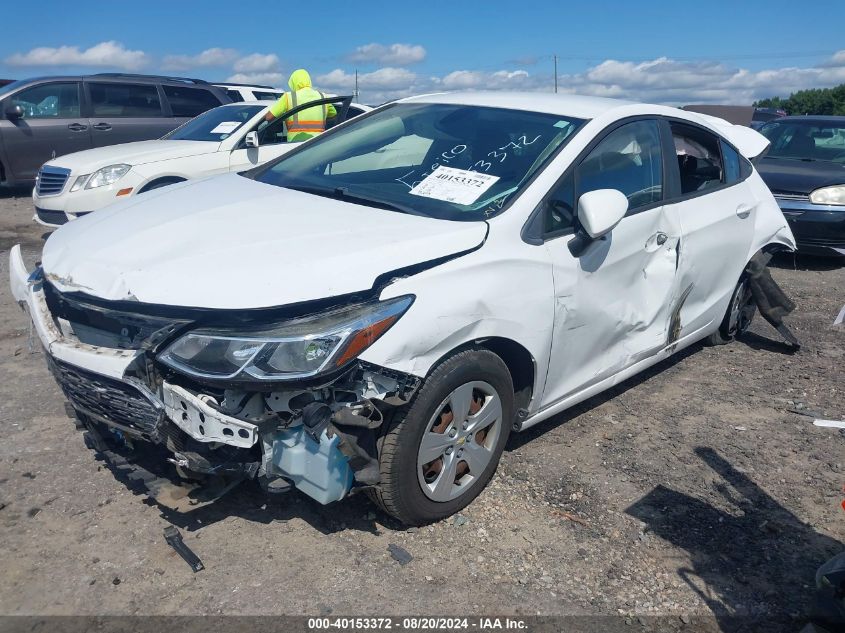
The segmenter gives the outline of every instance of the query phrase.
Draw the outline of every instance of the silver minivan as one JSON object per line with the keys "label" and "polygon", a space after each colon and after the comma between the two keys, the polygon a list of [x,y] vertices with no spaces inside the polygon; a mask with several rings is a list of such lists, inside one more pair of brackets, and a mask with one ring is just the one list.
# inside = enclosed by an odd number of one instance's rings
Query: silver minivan
{"label": "silver minivan", "polygon": [[156,139],[198,114],[231,100],[222,89],[201,80],[128,74],[97,74],[85,76],[61,76],[36,78],[14,82],[0,88],[0,182],[10,185],[28,185],[34,182],[42,164],[54,157],[91,148],[142,140]]}

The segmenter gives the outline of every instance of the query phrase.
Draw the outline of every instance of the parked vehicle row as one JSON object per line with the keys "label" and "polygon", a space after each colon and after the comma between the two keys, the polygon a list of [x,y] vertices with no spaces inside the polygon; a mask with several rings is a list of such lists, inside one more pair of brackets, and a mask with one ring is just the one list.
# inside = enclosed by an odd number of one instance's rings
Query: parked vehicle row
{"label": "parked vehicle row", "polygon": [[[747,328],[754,311],[745,268],[756,252],[796,248],[791,230],[752,162],[767,148],[768,140],[752,129],[673,108],[575,96],[496,93],[460,93],[403,99],[348,121],[253,169],[173,185],[119,201],[57,229],[46,242],[40,266],[28,272],[17,245],[9,256],[12,294],[30,314],[52,371],[98,451],[132,442],[136,456],[159,444],[183,476],[198,480],[218,474],[257,479],[269,493],[297,488],[324,504],[364,490],[388,512],[410,525],[448,517],[472,501],[492,477],[509,434],[537,424],[702,339],[725,344]],[[248,142],[259,111],[251,103],[220,107],[172,135],[212,135],[209,140],[162,140],[163,144]],[[68,175],[68,182],[87,188],[96,162]],[[149,164],[134,158],[128,174]]]}
{"label": "parked vehicle row", "polygon": [[33,184],[40,167],[51,158],[78,151],[140,140],[159,138],[191,118],[209,109],[231,101],[222,88],[198,80],[167,77],[115,74],[98,74],[82,76],[43,77],[14,82],[0,88],[0,181],[10,185]]}
{"label": "parked vehicle row", "polygon": [[[287,140],[284,118],[267,123],[263,118],[268,110],[268,103],[251,101],[229,104],[206,111],[160,139],[111,146],[69,154],[46,162],[40,169],[33,195],[36,222],[54,227],[106,206],[116,201],[181,181],[233,171],[241,171],[255,167],[281,155],[298,145]],[[370,109],[365,106],[350,105],[350,97],[331,97],[324,101],[335,105],[338,115],[330,124],[336,124]],[[306,104],[294,110],[291,114],[310,106]]]}

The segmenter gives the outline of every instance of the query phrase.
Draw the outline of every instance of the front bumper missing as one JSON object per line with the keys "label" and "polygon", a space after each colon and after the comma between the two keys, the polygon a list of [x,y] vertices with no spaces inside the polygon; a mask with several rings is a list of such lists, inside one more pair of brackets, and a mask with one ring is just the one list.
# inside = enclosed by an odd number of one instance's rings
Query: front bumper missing
{"label": "front bumper missing", "polygon": [[[365,434],[381,424],[381,413],[372,420],[361,417],[361,410],[335,402],[336,424],[324,431],[306,428],[296,413],[279,415],[280,408],[265,413],[240,411],[237,417],[227,414],[227,401],[157,378],[144,379],[149,363],[144,351],[100,347],[82,343],[62,324],[60,328],[49,307],[41,278],[27,271],[18,245],[10,252],[10,282],[13,296],[31,318],[33,331],[46,351],[47,361],[62,390],[80,416],[106,425],[119,439],[125,436],[146,440],[169,449],[172,464],[202,474],[232,473],[257,479],[270,491],[280,491],[285,487],[272,484],[284,480],[324,504],[344,498],[357,480],[359,485],[375,485],[378,480],[359,477],[359,471],[375,458],[359,445],[357,434],[344,432],[347,424],[361,428]],[[354,386],[348,373],[336,388],[344,394],[356,392],[360,402],[376,400],[395,406],[407,401],[419,386],[419,379],[372,367],[356,369]],[[288,403],[293,395],[310,393],[314,401],[328,388],[324,386],[317,391],[299,390],[273,397],[273,402]]]}
{"label": "front bumper missing", "polygon": [[200,397],[195,396],[184,388],[165,382],[162,387],[164,409],[169,419],[196,441],[208,443],[217,442],[241,448],[251,448],[258,440],[258,426],[224,414],[218,411]]}

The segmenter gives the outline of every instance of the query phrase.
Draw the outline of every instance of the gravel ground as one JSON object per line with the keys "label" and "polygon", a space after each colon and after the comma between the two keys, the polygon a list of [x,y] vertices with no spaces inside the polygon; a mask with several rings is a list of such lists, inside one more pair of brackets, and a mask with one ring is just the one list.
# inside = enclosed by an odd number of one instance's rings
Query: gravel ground
{"label": "gravel ground", "polygon": [[[805,346],[793,355],[759,317],[746,341],[717,348],[696,346],[605,394],[524,433],[512,436],[492,485],[461,515],[428,527],[406,529],[375,509],[362,494],[325,508],[296,492],[269,499],[253,486],[245,484],[213,504],[180,514],[150,500],[87,449],[65,412],[63,397],[47,371],[42,353],[27,350],[27,321],[11,300],[7,283],[9,247],[21,242],[30,261],[36,259],[46,231],[31,221],[31,201],[24,192],[0,192],[0,425],[4,435],[0,455],[0,614],[621,614],[632,617],[664,615],[684,625],[691,615],[744,616],[783,614],[801,618],[810,604],[815,568],[843,547],[842,495],[845,434],[812,425],[814,413],[841,420],[845,413],[842,376],[845,329],[831,324],[845,301],[845,269],[840,262],[789,257],[775,261],[773,275],[799,306],[788,322]],[[175,523],[207,567],[195,575],[163,540],[162,528]],[[389,544],[403,548],[413,559],[403,566],[390,555]]]}

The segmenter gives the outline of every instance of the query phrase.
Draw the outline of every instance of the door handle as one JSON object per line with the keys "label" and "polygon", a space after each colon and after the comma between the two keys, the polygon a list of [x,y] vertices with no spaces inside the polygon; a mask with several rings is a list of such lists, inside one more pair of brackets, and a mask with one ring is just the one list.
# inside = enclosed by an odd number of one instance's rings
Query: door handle
{"label": "door handle", "polygon": [[79,132],[87,130],[87,126],[77,123],[72,123],[68,125],[68,129],[71,131],[75,132]]}
{"label": "door handle", "polygon": [[662,232],[658,232],[655,237],[656,242],[658,246],[662,246],[666,243],[668,239],[668,235]]}
{"label": "door handle", "polygon": [[112,126],[106,123],[99,123],[92,126],[95,129],[101,131],[108,131],[112,129]]}
{"label": "door handle", "polygon": [[741,219],[745,219],[749,217],[754,209],[755,209],[756,205],[751,205],[744,203],[737,206],[736,211],[736,215]]}

